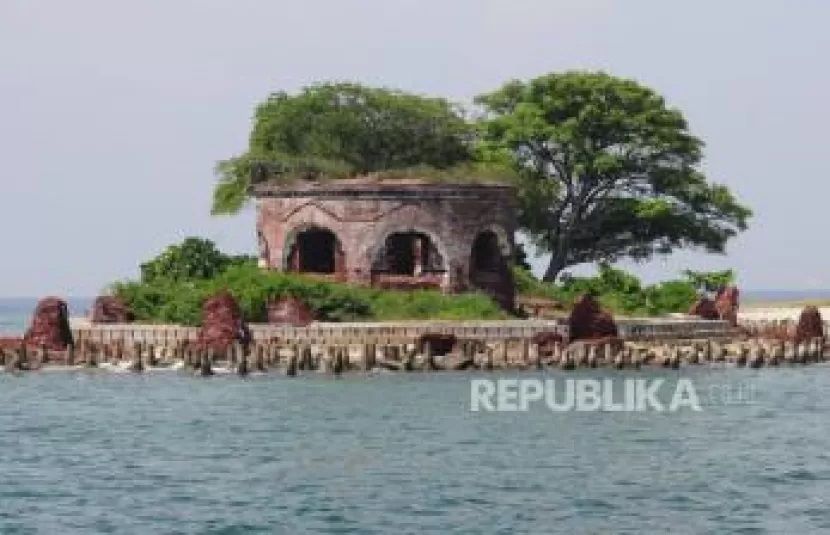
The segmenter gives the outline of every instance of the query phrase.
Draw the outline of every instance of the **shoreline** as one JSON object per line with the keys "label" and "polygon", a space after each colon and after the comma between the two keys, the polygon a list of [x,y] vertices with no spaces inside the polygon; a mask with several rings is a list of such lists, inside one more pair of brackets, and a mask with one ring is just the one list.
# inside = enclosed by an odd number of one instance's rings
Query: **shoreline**
{"label": "shoreline", "polygon": [[760,321],[775,321],[788,320],[797,321],[803,309],[807,306],[816,306],[824,319],[830,318],[830,305],[825,302],[806,302],[792,302],[782,305],[766,303],[758,303],[758,305],[750,305],[742,306],[738,313],[738,320],[751,322]]}

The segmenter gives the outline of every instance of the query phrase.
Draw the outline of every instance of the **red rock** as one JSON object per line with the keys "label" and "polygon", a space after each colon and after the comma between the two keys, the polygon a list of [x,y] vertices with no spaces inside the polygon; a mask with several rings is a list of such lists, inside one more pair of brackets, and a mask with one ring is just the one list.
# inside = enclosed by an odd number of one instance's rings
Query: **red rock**
{"label": "red rock", "polygon": [[689,310],[688,315],[695,316],[708,320],[717,320],[721,318],[715,302],[707,297],[703,296],[698,299]]}
{"label": "red rock", "polygon": [[737,317],[739,306],[739,291],[737,287],[733,286],[729,286],[720,289],[717,294],[715,301],[716,307],[719,313],[720,319],[728,321],[733,326],[738,326]]}
{"label": "red rock", "polygon": [[124,302],[120,298],[113,296],[98,296],[94,302],[91,320],[93,324],[128,323],[133,320],[133,314]]}
{"label": "red rock", "polygon": [[570,341],[591,339],[612,338],[618,336],[618,329],[611,314],[602,310],[599,304],[593,296],[585,294],[575,304],[569,317]]}
{"label": "red rock", "polygon": [[289,325],[300,327],[306,326],[313,322],[315,318],[312,309],[305,302],[298,298],[289,296],[270,301],[267,306],[267,318],[269,324]]}
{"label": "red rock", "polygon": [[246,345],[251,341],[250,332],[242,317],[241,311],[237,302],[229,292],[223,291],[208,298],[204,303],[202,309],[202,326],[199,332],[197,346],[203,349],[212,348],[218,356],[224,354],[236,341]]}
{"label": "red rock", "polygon": [[44,347],[52,351],[63,351],[73,341],[68,319],[68,308],[66,302],[56,297],[47,297],[38,303],[33,316],[31,324],[24,337],[24,342],[27,346]]}
{"label": "red rock", "polygon": [[824,335],[824,326],[822,317],[818,308],[814,306],[807,306],[801,312],[796,329],[795,336],[796,342],[801,342],[806,340],[810,340],[814,338],[822,338]]}

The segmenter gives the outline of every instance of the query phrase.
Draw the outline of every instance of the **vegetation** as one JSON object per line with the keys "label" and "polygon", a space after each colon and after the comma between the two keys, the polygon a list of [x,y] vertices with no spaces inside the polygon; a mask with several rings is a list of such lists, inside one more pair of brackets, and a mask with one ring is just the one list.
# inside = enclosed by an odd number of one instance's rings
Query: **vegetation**
{"label": "vegetation", "polygon": [[187,281],[197,279],[211,279],[232,265],[242,264],[254,260],[250,257],[244,256],[231,256],[221,253],[212,241],[205,239],[193,237],[188,237],[180,244],[169,246],[166,250],[155,258],[140,265],[141,280],[146,283],[162,280],[169,281]]}
{"label": "vegetation", "polygon": [[[114,283],[111,290],[129,305],[139,321],[198,325],[201,320],[201,308],[205,298],[222,290],[229,290],[238,301],[246,319],[252,322],[266,322],[267,316],[266,305],[270,299],[288,296],[297,297],[309,304],[319,319],[329,321],[442,319],[447,320],[499,319],[508,317],[489,297],[477,293],[445,295],[437,291],[405,291],[383,290],[332,282],[313,277],[262,270],[251,257],[226,255],[218,250],[212,241],[188,237],[180,244],[174,245],[141,266],[141,280]],[[568,305],[585,292],[597,295],[605,307],[618,314],[655,315],[671,312],[686,312],[700,293],[711,292],[734,281],[734,272],[684,272],[684,278],[646,286],[632,275],[603,263],[596,277],[565,277],[562,282],[554,284],[538,280],[529,272],[529,266],[514,268],[518,294],[549,298]],[[523,248],[517,249],[517,264],[524,263]]]}
{"label": "vegetation", "polygon": [[709,182],[700,169],[703,142],[692,134],[681,112],[668,106],[660,95],[636,82],[594,72],[551,73],[526,82],[514,81],[476,99],[487,113],[477,122],[467,120],[460,108],[446,100],[352,83],[323,83],[306,87],[296,94],[274,93],[256,108],[247,152],[218,163],[212,213],[234,214],[246,203],[252,185],[264,180],[335,179],[369,173],[388,178],[423,178],[447,181],[512,180],[518,187],[521,226],[539,249],[552,255],[543,280],[552,281],[568,266],[592,262],[612,262],[624,257],[644,260],[686,246],[722,254],[729,239],[745,229],[751,214],[725,186]]}
{"label": "vegetation", "polygon": [[603,306],[615,313],[629,315],[656,315],[675,312],[686,312],[696,300],[701,293],[711,292],[723,285],[731,283],[734,277],[733,271],[713,272],[709,273],[686,271],[683,279],[665,281],[654,285],[644,285],[637,277],[601,262],[598,275],[594,277],[565,277],[561,283],[554,284],[538,280],[527,270],[516,268],[515,277],[518,292],[525,295],[543,297],[555,300],[567,305],[574,302],[582,294],[589,293],[598,297]]}
{"label": "vegetation", "polygon": [[681,112],[667,106],[663,98],[647,87],[602,73],[570,72],[545,75],[527,82],[514,81],[476,100],[489,112],[481,124],[482,140],[477,152],[484,161],[510,161],[520,174],[521,223],[539,248],[553,255],[543,278],[553,282],[564,268],[580,263],[615,260],[624,257],[644,259],[682,247],[701,247],[710,252],[723,253],[727,240],[745,228],[751,211],[740,205],[725,186],[708,182],[700,170],[703,142],[691,134]]}
{"label": "vegetation", "polygon": [[[681,112],[668,106],[660,95],[636,82],[601,73],[569,72],[548,74],[526,82],[514,81],[476,99],[486,113],[476,122],[467,121],[460,109],[446,100],[350,83],[325,83],[306,87],[297,94],[275,93],[257,107],[247,152],[218,164],[219,182],[214,193],[213,214],[236,213],[247,199],[252,185],[263,180],[334,179],[370,173],[385,178],[426,178],[438,180],[513,180],[518,187],[521,228],[539,249],[552,255],[541,282],[531,276],[522,250],[516,253],[516,277],[521,293],[551,297],[567,303],[582,292],[593,292],[612,310],[628,314],[655,314],[687,310],[700,292],[711,292],[732,280],[733,272],[701,273],[686,271],[681,279],[648,285],[608,264],[624,257],[642,260],[688,246],[722,254],[728,240],[746,227],[752,211],[741,205],[725,186],[710,182],[700,169],[704,143],[692,134]],[[482,296],[447,297],[434,292],[386,292],[332,284],[299,277],[256,271],[242,259],[227,257],[196,240],[171,250],[142,267],[142,282],[117,286],[142,318],[192,323],[198,319],[198,304],[205,293],[226,286],[240,298],[250,320],[262,320],[268,296],[290,294],[309,299],[324,319],[464,317],[491,317],[498,314],[492,303]],[[567,266],[598,261],[601,269],[597,277],[567,277],[553,284]]]}
{"label": "vegetation", "polygon": [[283,179],[324,177],[337,178],[372,172],[412,168],[444,170],[471,160],[470,142],[473,129],[457,108],[444,99],[430,98],[392,90],[368,87],[351,83],[325,83],[304,88],[298,95],[276,92],[256,108],[248,151],[243,155],[221,162],[217,166],[220,181],[214,193],[213,214],[231,214],[237,212],[246,201],[250,183],[277,176]]}
{"label": "vegetation", "polygon": [[247,321],[264,322],[267,317],[266,305],[270,298],[289,296],[297,297],[308,303],[320,319],[330,321],[427,319],[498,319],[506,316],[490,298],[480,294],[470,294],[451,296],[435,291],[387,291],[329,282],[311,277],[266,271],[257,267],[253,258],[231,257],[218,252],[211,241],[189,238],[180,245],[170,247],[160,255],[142,266],[142,280],[113,284],[112,291],[130,306],[139,321],[196,325],[200,324],[202,304],[207,297],[223,289],[230,291],[238,301]]}

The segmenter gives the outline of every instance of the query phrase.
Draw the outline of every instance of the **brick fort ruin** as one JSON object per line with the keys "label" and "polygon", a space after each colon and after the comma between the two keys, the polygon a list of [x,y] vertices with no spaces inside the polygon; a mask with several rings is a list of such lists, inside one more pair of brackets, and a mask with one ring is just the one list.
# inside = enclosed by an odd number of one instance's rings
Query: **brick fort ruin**
{"label": "brick fort ruin", "polygon": [[252,191],[257,201],[257,229],[260,263],[264,267],[281,271],[318,274],[334,280],[395,289],[438,289],[447,293],[480,290],[492,296],[505,308],[513,308],[514,290],[511,269],[516,225],[515,192],[511,186],[496,184],[451,184],[409,179],[356,178],[324,181],[261,182],[253,186]]}

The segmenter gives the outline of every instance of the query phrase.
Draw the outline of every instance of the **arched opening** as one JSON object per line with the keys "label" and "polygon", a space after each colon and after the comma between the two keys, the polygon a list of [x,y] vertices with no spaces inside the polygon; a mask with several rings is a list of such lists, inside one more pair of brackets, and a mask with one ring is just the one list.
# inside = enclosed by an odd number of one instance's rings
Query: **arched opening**
{"label": "arched opening", "polygon": [[343,272],[344,263],[344,255],[341,245],[334,233],[327,229],[317,227],[313,227],[297,233],[294,242],[290,245],[287,260],[287,270],[292,272],[330,274]]}
{"label": "arched opening", "polygon": [[427,234],[415,231],[395,232],[386,237],[383,244],[378,250],[372,265],[372,272],[373,284],[377,286],[401,288],[439,288],[446,270],[443,258],[435,244]]}
{"label": "arched opening", "polygon": [[373,267],[373,271],[397,275],[404,275],[415,276],[431,272],[444,272],[443,260],[434,243],[426,234],[417,232],[400,232],[390,234],[385,240],[383,247],[379,251]]}
{"label": "arched opening", "polygon": [[513,307],[515,294],[508,258],[504,255],[496,233],[488,230],[477,234],[472,247],[470,259],[470,282],[472,286],[490,295],[505,308],[509,309]]}
{"label": "arched opening", "polygon": [[478,273],[498,273],[503,269],[504,261],[497,237],[495,233],[491,231],[487,231],[479,234],[474,242],[471,255],[471,271]]}

